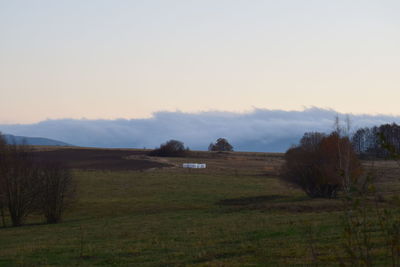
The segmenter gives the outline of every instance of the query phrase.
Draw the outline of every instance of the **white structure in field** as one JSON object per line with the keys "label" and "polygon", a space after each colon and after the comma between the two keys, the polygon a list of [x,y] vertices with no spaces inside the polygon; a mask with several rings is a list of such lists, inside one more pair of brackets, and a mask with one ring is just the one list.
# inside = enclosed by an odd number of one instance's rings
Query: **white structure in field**
{"label": "white structure in field", "polygon": [[206,168],[206,164],[198,163],[183,163],[182,167],[185,168]]}

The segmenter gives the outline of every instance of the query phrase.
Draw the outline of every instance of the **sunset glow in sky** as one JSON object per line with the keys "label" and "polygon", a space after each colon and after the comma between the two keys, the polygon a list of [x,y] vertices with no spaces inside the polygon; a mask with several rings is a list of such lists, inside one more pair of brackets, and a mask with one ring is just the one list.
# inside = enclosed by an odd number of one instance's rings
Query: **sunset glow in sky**
{"label": "sunset glow in sky", "polygon": [[400,115],[400,1],[378,0],[302,0],[265,1],[225,0],[182,0],[104,1],[98,0],[38,1],[0,0],[0,123],[29,123],[52,118],[143,118],[159,110],[194,112],[213,110],[244,112],[255,108],[298,110],[311,106],[336,109],[341,112]]}

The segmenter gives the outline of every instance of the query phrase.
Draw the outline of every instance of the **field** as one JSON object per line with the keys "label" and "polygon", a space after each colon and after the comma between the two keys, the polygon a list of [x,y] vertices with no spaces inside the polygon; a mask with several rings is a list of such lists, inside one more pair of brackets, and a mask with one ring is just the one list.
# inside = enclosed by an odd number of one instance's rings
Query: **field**
{"label": "field", "polygon": [[[37,152],[39,158],[62,160],[72,167],[77,184],[77,200],[68,211],[60,224],[52,225],[42,224],[43,219],[34,215],[29,217],[25,226],[0,228],[0,266],[229,266],[268,266],[311,265],[317,256],[321,266],[336,265],[341,252],[341,232],[342,200],[309,199],[302,191],[289,187],[278,180],[277,171],[282,162],[282,155],[261,153],[223,153],[193,152],[190,158],[149,158],[141,150],[116,150],[82,149],[42,150]],[[398,181],[399,167],[393,162],[377,162],[379,175],[385,178],[378,184],[385,194],[397,193],[400,189]],[[207,163],[207,169],[184,169],[180,167],[183,162]],[[315,246],[316,254],[311,252],[311,244]]]}

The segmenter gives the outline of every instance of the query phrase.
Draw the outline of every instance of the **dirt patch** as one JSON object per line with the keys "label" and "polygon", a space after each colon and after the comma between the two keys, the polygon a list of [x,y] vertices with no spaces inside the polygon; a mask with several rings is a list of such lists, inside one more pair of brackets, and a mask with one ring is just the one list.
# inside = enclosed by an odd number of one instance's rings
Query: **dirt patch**
{"label": "dirt patch", "polygon": [[342,204],[334,203],[320,205],[293,203],[276,203],[278,204],[268,205],[264,206],[261,210],[266,211],[274,210],[277,211],[294,212],[305,213],[318,212],[316,213],[323,212],[328,212],[341,211],[345,208]]}
{"label": "dirt patch", "polygon": [[240,198],[226,199],[221,200],[217,203],[218,205],[231,206],[246,206],[264,203],[279,199],[281,199],[285,198],[285,196],[277,195],[268,195],[266,196],[244,197]]}
{"label": "dirt patch", "polygon": [[287,196],[277,195],[268,195],[266,196],[260,196],[229,199],[220,200],[215,204],[222,206],[229,212],[248,210],[273,211],[300,212],[321,212],[338,211],[343,210],[343,203],[339,200],[315,199],[308,199],[296,200],[292,198]]}
{"label": "dirt patch", "polygon": [[99,170],[142,170],[166,167],[170,167],[171,165],[166,163],[148,160],[143,158],[133,158],[132,156],[145,155],[145,152],[141,151],[102,149],[58,149],[60,150],[40,151],[32,152],[38,161],[50,161],[61,162],[72,168],[90,170],[88,169]]}

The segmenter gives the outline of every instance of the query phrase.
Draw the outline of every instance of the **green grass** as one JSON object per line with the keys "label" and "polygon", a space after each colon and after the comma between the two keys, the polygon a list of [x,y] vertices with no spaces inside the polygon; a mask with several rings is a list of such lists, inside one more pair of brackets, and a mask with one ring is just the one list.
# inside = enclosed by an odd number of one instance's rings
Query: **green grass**
{"label": "green grass", "polygon": [[[264,169],[277,163],[273,160],[254,160],[247,162],[242,160],[208,159],[208,170],[190,170],[175,168],[140,171],[109,172],[76,170],[74,174],[78,184],[78,200],[65,215],[62,223],[55,225],[38,224],[42,219],[36,216],[29,217],[26,225],[21,227],[0,229],[0,266],[210,266],[266,266],[307,265],[313,263],[306,235],[307,225],[312,224],[319,239],[318,245],[319,260],[325,265],[332,264],[338,251],[340,232],[339,222],[341,213],[337,211],[319,209],[313,213],[313,207],[318,206],[322,207],[331,205],[336,201],[318,200],[310,200],[300,191],[289,188],[274,177],[264,175]],[[247,205],[221,205],[220,200],[273,195],[281,197]],[[169,159],[179,164],[185,159]],[[223,162],[228,162],[228,166],[224,167]]]}

